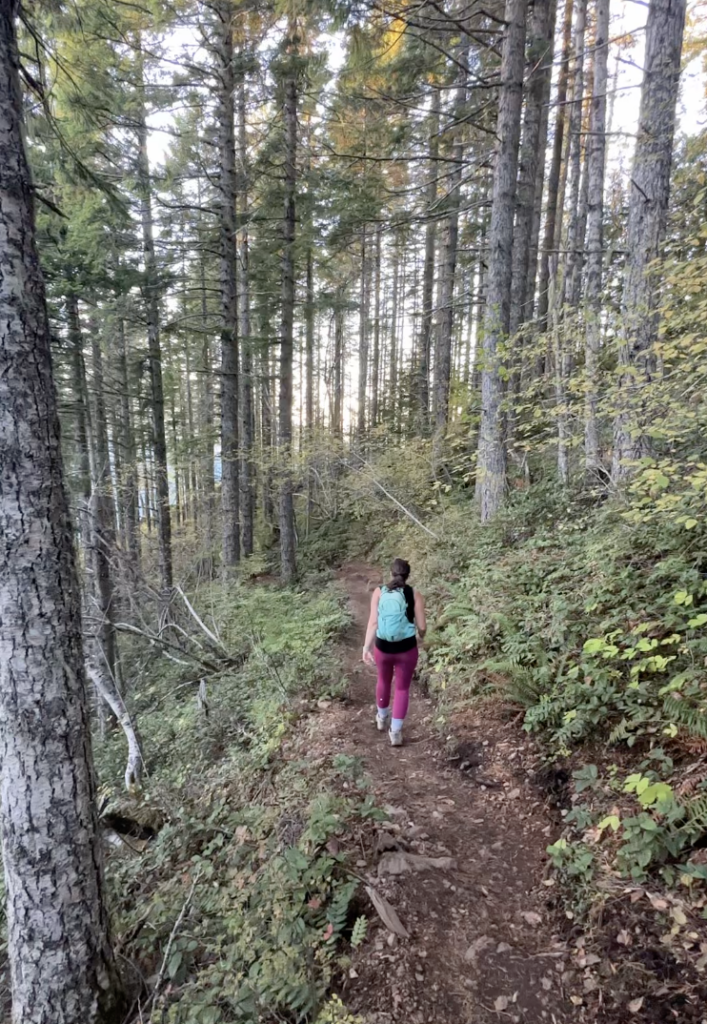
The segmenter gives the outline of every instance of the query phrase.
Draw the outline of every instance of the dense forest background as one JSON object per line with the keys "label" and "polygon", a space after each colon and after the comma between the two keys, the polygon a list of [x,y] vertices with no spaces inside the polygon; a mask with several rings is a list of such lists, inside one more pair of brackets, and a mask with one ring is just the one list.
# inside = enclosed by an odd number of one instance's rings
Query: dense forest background
{"label": "dense forest background", "polygon": [[[4,795],[23,778],[25,796],[4,804],[9,953],[17,1021],[66,1024],[119,1019],[186,1021],[354,1021],[329,991],[350,964],[339,952],[366,942],[356,880],[327,843],[379,814],[353,762],[336,760],[333,791],[323,767],[282,755],[303,713],[344,693],[334,645],[349,617],[333,569],[352,557],[381,560],[404,553],[430,605],[432,629],[420,672],[444,733],[480,702],[498,702],[538,739],[557,776],[574,777],[572,807],[549,854],[579,920],[616,879],[683,891],[693,914],[703,919],[707,820],[707,627],[706,178],[702,9],[683,0],[562,0],[339,2],[53,0],[21,8],[0,0],[1,54],[18,74],[0,79],[0,108],[22,113],[46,306],[63,464],[28,442],[52,416],[52,399],[14,403],[19,394],[46,395],[43,349],[17,348],[2,427],[8,481],[23,459],[65,489],[78,570],[76,600],[31,603],[21,550],[26,511],[4,513],[6,607],[23,607],[2,633],[11,665],[17,639],[37,629],[47,642],[33,693],[47,705],[54,643],[73,687],[75,751],[54,751],[55,764],[83,765],[82,783],[66,787],[66,835],[46,841],[86,883],[63,901],[85,908],[56,925],[74,936],[74,967],[57,955],[52,988],[20,963],[39,963],[26,915],[46,901],[41,887],[21,895],[32,864],[21,842],[32,808],[53,726],[47,715],[30,759],[16,671],[5,705]],[[107,884],[96,853],[99,810],[104,829],[122,827],[134,857],[110,856]],[[671,956],[691,986],[707,963],[700,929]],[[30,242],[30,213],[17,233],[8,200],[0,261]],[[134,965],[121,982],[106,928],[106,905],[119,927],[117,951]],[[74,580],[71,547],[58,544],[54,580]],[[5,287],[38,295],[41,284],[6,272]],[[6,181],[29,182],[16,145]],[[90,837],[79,867],[71,860],[78,833]],[[686,1006],[661,993],[667,1021]],[[586,990],[582,1019],[601,1019]],[[201,923],[183,928],[197,904]],[[17,266],[33,266],[30,246]],[[13,484],[0,495],[9,510]]]}

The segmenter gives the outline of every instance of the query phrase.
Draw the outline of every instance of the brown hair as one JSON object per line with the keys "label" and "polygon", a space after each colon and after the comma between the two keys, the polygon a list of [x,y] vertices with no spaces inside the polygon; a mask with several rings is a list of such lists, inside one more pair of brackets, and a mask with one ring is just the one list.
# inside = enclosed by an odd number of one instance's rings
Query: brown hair
{"label": "brown hair", "polygon": [[387,586],[388,590],[402,589],[405,585],[410,574],[411,568],[408,562],[400,558],[396,558],[393,562],[391,568],[391,579]]}

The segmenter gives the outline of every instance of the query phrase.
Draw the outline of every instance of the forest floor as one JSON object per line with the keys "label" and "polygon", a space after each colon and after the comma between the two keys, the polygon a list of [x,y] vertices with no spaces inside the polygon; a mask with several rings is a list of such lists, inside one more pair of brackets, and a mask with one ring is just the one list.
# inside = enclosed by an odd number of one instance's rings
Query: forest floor
{"label": "forest floor", "polygon": [[339,572],[349,596],[354,625],[342,651],[342,670],[350,681],[348,699],[323,708],[315,720],[310,755],[344,755],[360,758],[378,804],[390,815],[354,856],[358,872],[395,909],[409,937],[396,937],[368,907],[370,923],[367,940],[356,953],[342,992],[347,1005],[371,1024],[405,1021],[414,1024],[487,1024],[502,1021],[530,1024],[558,1024],[581,1018],[581,950],[569,945],[557,928],[557,911],[551,911],[553,879],[547,877],[545,850],[559,832],[558,815],[532,780],[540,759],[531,742],[500,707],[484,704],[455,720],[446,748],[435,722],[435,708],[414,683],[403,748],[391,748],[386,734],[375,730],[375,672],[359,661],[372,588],[380,582],[374,569],[364,564],[349,564]]}

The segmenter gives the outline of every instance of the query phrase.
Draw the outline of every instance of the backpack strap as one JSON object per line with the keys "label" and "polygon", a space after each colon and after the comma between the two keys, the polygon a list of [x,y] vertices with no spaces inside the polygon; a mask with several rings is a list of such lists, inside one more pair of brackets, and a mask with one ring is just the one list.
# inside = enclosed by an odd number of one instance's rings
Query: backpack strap
{"label": "backpack strap", "polygon": [[406,617],[410,623],[414,623],[415,619],[414,596],[414,589],[406,584],[403,588],[403,595],[406,601],[407,606],[406,613]]}

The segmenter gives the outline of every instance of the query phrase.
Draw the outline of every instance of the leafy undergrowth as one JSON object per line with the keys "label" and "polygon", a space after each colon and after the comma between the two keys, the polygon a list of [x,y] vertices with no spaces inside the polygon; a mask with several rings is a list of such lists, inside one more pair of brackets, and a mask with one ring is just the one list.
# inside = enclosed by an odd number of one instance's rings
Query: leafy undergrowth
{"label": "leafy undergrowth", "polygon": [[480,527],[470,492],[451,475],[445,485],[430,483],[429,460],[390,453],[372,468],[377,477],[434,536],[389,505],[365,475],[348,484],[349,509],[357,516],[368,506],[368,538],[382,567],[394,556],[407,557],[430,609],[431,629],[422,661],[422,680],[437,699],[439,727],[447,733],[466,707],[487,699],[503,702],[546,753],[548,779],[561,778],[562,797],[555,839],[547,851],[553,869],[547,895],[577,946],[578,971],[584,979],[583,1012],[607,1013],[606,1020],[700,1020],[707,968],[707,546],[705,542],[704,466],[643,465],[624,504],[540,484],[515,493],[493,524]]}
{"label": "leafy undergrowth", "polygon": [[351,781],[344,793],[338,775],[347,768],[336,763],[311,762],[298,721],[323,700],[337,695],[342,683],[335,662],[335,638],[348,622],[341,594],[332,583],[318,583],[295,592],[245,582],[203,586],[194,600],[198,615],[240,667],[212,673],[205,688],[195,685],[189,669],[157,656],[135,643],[126,675],[143,680],[132,696],[149,771],[143,794],[124,798],[111,783],[121,778],[122,741],[117,734],[98,744],[97,757],[104,798],[109,800],[111,813],[141,823],[109,855],[108,874],[117,951],[136,994],[135,1019],[183,1024],[316,1021],[320,1024],[356,1024],[340,1002],[328,995],[335,978],[347,964],[347,950],[365,937],[365,920],[357,917],[354,898],[358,883],[346,867],[338,840],[359,832],[377,812],[362,780]]}

